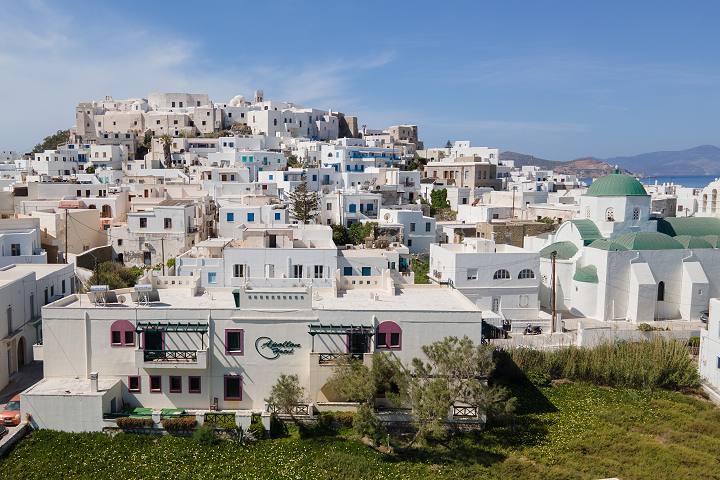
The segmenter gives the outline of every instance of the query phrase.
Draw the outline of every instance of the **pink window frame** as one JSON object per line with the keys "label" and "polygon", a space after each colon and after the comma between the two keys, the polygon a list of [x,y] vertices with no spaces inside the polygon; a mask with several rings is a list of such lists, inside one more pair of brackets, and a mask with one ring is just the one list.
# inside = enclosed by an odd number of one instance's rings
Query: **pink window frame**
{"label": "pink window frame", "polygon": [[[150,393],[162,393],[162,375],[150,375],[149,378],[149,389]],[[154,378],[158,378],[159,379],[160,387],[159,389],[153,389],[152,386],[152,382]]]}
{"label": "pink window frame", "polygon": [[[137,336],[134,325],[130,321],[126,320],[116,320],[111,324],[110,333],[110,343],[112,347],[134,347],[136,343]],[[125,341],[125,334],[128,330],[133,332],[133,341],[129,343]],[[113,343],[113,333],[117,331],[120,333],[120,343]]]}
{"label": "pink window frame", "polygon": [[[188,393],[193,394],[200,394],[202,391],[202,377],[200,376],[189,376],[188,379]],[[199,382],[200,388],[196,390],[191,389],[191,379],[195,379],[193,378],[197,378]]]}
{"label": "pink window frame", "polygon": [[[224,337],[225,345],[225,355],[231,355],[244,356],[244,329],[225,329]],[[241,341],[240,340],[241,350],[239,351],[228,351],[228,333],[236,333],[238,332],[240,333]]]}
{"label": "pink window frame", "polygon": [[[141,385],[141,377],[137,375],[127,376],[128,381],[127,386],[128,384],[128,392],[133,393],[141,393],[142,390]],[[136,378],[138,381],[138,388],[135,390],[131,389],[130,384],[130,380]]]}
{"label": "pink window frame", "polygon": [[[169,393],[182,393],[182,376],[175,375],[171,375],[170,377],[169,375]],[[180,387],[177,389],[173,389],[172,384],[173,379],[176,379],[174,378],[179,379],[180,383]]]}
{"label": "pink window frame", "polygon": [[[243,393],[243,377],[240,375],[224,375],[224,387],[223,392],[224,400],[229,401],[242,401]],[[227,385],[229,379],[237,379],[240,383],[240,397],[227,397]]]}
{"label": "pink window frame", "polygon": [[[392,321],[384,321],[378,325],[376,333],[385,333],[386,343],[385,345],[378,345],[376,340],[376,349],[385,350],[402,350],[402,330],[400,326],[396,323]],[[397,333],[399,337],[398,345],[390,345],[392,334]]]}

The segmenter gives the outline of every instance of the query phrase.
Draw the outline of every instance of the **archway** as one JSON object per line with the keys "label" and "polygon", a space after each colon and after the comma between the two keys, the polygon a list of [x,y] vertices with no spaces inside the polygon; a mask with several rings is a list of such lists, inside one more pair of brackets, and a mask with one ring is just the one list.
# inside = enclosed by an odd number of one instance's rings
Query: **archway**
{"label": "archway", "polygon": [[17,348],[17,366],[18,370],[25,365],[25,341],[24,337],[20,337],[18,341]]}

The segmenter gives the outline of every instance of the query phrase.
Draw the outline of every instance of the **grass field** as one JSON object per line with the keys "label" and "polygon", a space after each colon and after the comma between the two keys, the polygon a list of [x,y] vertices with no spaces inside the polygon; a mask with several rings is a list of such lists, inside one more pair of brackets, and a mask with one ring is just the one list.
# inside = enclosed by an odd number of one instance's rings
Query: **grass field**
{"label": "grass field", "polygon": [[79,478],[106,479],[210,479],[214,478],[265,479],[355,479],[598,478],[705,479],[720,478],[720,411],[706,401],[675,392],[604,388],[581,383],[539,388],[527,387],[515,393],[521,398],[520,413],[514,426],[490,429],[477,435],[455,438],[451,444],[384,455],[357,442],[330,437],[301,440],[296,438],[262,441],[247,447],[228,441],[213,447],[204,447],[187,438],[145,436],[122,434],[112,438],[103,434],[69,434],[45,431],[35,432],[20,443],[0,465],[0,478],[27,479]]}

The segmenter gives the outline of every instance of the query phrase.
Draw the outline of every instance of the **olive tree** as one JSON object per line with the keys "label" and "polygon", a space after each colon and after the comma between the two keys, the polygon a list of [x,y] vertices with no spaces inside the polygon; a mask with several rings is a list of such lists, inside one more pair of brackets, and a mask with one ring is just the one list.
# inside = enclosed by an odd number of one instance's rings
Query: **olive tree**
{"label": "olive tree", "polygon": [[270,396],[264,401],[279,413],[284,413],[289,414],[292,418],[294,411],[294,407],[302,402],[305,396],[305,392],[302,386],[300,386],[298,375],[294,374],[290,375],[281,374],[277,381],[271,389]]}

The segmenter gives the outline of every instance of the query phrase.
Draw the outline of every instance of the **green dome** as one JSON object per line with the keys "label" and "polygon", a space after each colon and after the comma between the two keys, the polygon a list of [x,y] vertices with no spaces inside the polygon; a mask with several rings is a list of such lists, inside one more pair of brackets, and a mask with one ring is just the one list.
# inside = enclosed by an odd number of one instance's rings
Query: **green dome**
{"label": "green dome", "polygon": [[597,268],[593,265],[589,265],[584,267],[577,267],[573,278],[575,281],[587,283],[593,283],[597,284],[598,282]]}
{"label": "green dome", "polygon": [[566,260],[571,258],[578,252],[578,247],[574,243],[567,241],[559,241],[561,242],[556,242],[549,245],[540,250],[539,254],[541,258],[550,258],[553,251],[557,252],[556,258],[562,260]]}
{"label": "green dome", "polygon": [[588,188],[586,195],[595,197],[612,196],[647,196],[647,192],[641,182],[631,176],[617,173],[613,173],[594,180]]}
{"label": "green dome", "polygon": [[718,241],[711,243],[709,240],[702,237],[695,237],[687,235],[673,237],[686,248],[689,249],[714,248]]}
{"label": "green dome", "polygon": [[682,249],[686,248],[682,244],[673,238],[665,234],[656,232],[639,232],[637,233],[628,233],[612,239],[612,243],[619,245],[629,250],[653,250]]}

